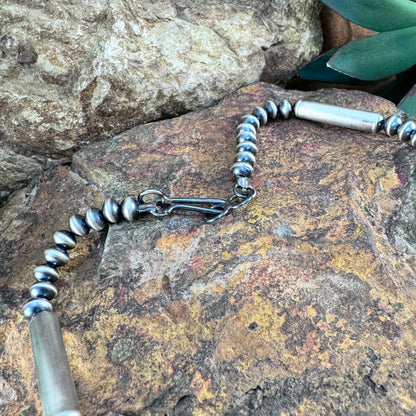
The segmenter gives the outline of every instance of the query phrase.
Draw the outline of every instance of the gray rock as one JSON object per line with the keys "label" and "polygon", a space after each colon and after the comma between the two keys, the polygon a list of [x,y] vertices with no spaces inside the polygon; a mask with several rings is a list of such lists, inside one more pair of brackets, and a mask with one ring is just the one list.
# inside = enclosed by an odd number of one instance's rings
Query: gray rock
{"label": "gray rock", "polygon": [[[25,155],[35,154],[55,158],[72,155],[73,151],[88,143],[105,139],[138,124],[183,113],[213,103],[231,91],[262,78],[269,81],[284,82],[306,61],[319,52],[321,36],[318,18],[318,2],[314,0],[295,0],[289,6],[286,2],[240,1],[227,3],[217,0],[208,3],[201,1],[111,1],[97,0],[64,2],[60,1],[23,3],[17,0],[5,0],[0,8],[0,78],[2,82],[0,89],[0,146],[16,142]],[[6,184],[10,187],[19,187],[21,182],[11,178]],[[26,179],[33,177],[37,170],[27,169]]]}

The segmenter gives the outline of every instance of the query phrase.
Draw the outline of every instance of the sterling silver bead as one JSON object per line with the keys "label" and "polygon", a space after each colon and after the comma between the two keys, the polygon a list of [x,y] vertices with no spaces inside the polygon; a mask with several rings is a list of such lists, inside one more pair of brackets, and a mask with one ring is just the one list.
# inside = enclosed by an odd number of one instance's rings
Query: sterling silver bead
{"label": "sterling silver bead", "polygon": [[234,160],[235,163],[240,162],[244,162],[248,163],[253,166],[254,166],[255,162],[255,157],[252,153],[247,151],[242,151],[244,152],[239,152],[236,156]]}
{"label": "sterling silver bead", "polygon": [[384,129],[387,135],[391,137],[397,134],[398,129],[402,126],[402,119],[397,115],[391,115],[386,121],[384,127]]}
{"label": "sterling silver bead", "polygon": [[59,247],[55,247],[44,250],[44,254],[45,258],[47,262],[53,266],[58,267],[62,266],[68,263],[69,259],[67,252],[63,249]]}
{"label": "sterling silver bead", "polygon": [[252,142],[248,141],[244,141],[244,142],[238,144],[236,149],[237,153],[243,152],[247,151],[253,153],[251,154],[256,155],[258,151],[257,146]]}
{"label": "sterling silver bead", "polygon": [[258,142],[257,141],[256,135],[251,132],[247,131],[242,131],[244,132],[239,133],[237,137],[237,143],[240,143],[246,141],[250,141],[254,143]]}
{"label": "sterling silver bead", "polygon": [[39,282],[49,282],[53,283],[57,281],[59,277],[59,274],[57,270],[53,267],[49,265],[40,265],[42,266],[37,266],[34,270],[34,275],[35,279]]}
{"label": "sterling silver bead", "polygon": [[97,231],[99,231],[103,230],[106,226],[107,225],[105,219],[101,210],[96,208],[91,208],[87,211],[86,215],[85,220],[88,226],[93,229]]}
{"label": "sterling silver bead", "polygon": [[266,124],[268,120],[267,113],[265,109],[261,107],[256,107],[253,111],[252,115],[253,114],[259,121],[261,126]]}
{"label": "sterling silver bead", "polygon": [[265,105],[264,108],[266,110],[267,114],[269,120],[274,120],[277,118],[278,114],[278,109],[276,104],[274,101],[268,100]]}
{"label": "sterling silver bead", "polygon": [[244,123],[248,123],[253,125],[256,129],[256,132],[260,127],[260,122],[258,118],[251,114],[248,114],[243,116],[241,122]]}
{"label": "sterling silver bead", "polygon": [[82,237],[87,235],[89,233],[90,229],[90,228],[87,224],[84,217],[80,215],[74,215],[70,218],[69,222],[70,230],[75,234]]}
{"label": "sterling silver bead", "polygon": [[416,147],[416,132],[413,132],[410,137],[409,145],[414,148]]}
{"label": "sterling silver bead", "polygon": [[36,315],[36,314],[41,312],[44,311],[52,311],[52,306],[50,302],[48,300],[44,299],[35,299],[30,301],[24,305],[22,311],[25,318],[29,319]]}
{"label": "sterling silver bead", "polygon": [[32,298],[36,299],[37,298],[43,298],[49,300],[53,299],[57,294],[57,290],[55,286],[50,283],[46,282],[40,282],[42,283],[37,283],[31,286],[30,290],[30,294]]}
{"label": "sterling silver bead", "polygon": [[239,124],[236,130],[238,135],[240,133],[243,131],[249,131],[253,133],[254,134],[256,134],[256,128],[253,124],[247,123],[243,123]]}
{"label": "sterling silver bead", "polygon": [[114,199],[110,198],[109,198],[107,199],[106,199],[103,205],[102,210],[104,217],[111,223],[115,223],[120,219],[121,215],[121,208],[119,204]]}
{"label": "sterling silver bead", "polygon": [[407,142],[409,141],[412,134],[416,129],[416,123],[412,120],[410,120],[406,122],[398,129],[398,136],[399,140],[403,142]]}
{"label": "sterling silver bead", "polygon": [[288,119],[290,116],[292,112],[292,107],[291,103],[287,100],[283,100],[283,101],[279,103],[278,108],[279,116],[283,119]]}
{"label": "sterling silver bead", "polygon": [[232,166],[231,170],[234,176],[236,177],[240,176],[247,177],[251,177],[253,173],[253,166],[248,163],[244,162],[237,162]]}
{"label": "sterling silver bead", "polygon": [[73,249],[76,245],[77,241],[76,240],[75,234],[67,230],[62,230],[55,232],[53,237],[55,242],[57,246],[61,247],[67,250],[69,249]]}
{"label": "sterling silver bead", "polygon": [[139,206],[138,201],[134,198],[130,196],[126,197],[122,204],[122,213],[124,218],[129,221],[133,221],[137,216],[138,214],[138,210]]}

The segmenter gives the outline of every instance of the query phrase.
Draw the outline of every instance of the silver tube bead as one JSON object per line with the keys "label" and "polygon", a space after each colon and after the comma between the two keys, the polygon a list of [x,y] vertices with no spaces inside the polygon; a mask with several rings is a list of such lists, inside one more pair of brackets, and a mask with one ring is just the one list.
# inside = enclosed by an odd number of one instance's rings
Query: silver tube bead
{"label": "silver tube bead", "polygon": [[42,416],[63,416],[61,415],[81,416],[75,389],[70,370],[62,336],[58,320],[53,312],[43,311],[34,316],[30,321],[29,326],[31,340],[39,388],[43,411]]}
{"label": "silver tube bead", "polygon": [[294,108],[294,113],[296,117],[303,119],[325,123],[342,127],[363,131],[376,133],[382,128],[384,119],[382,115],[377,113],[347,108],[331,105],[300,100],[299,99]]}

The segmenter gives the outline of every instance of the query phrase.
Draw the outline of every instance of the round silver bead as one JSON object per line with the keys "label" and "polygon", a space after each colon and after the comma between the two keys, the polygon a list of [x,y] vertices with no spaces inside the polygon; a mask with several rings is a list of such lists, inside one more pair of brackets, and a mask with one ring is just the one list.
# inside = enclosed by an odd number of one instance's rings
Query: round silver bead
{"label": "round silver bead", "polygon": [[253,173],[253,166],[248,163],[244,162],[237,162],[232,166],[231,170],[234,176],[236,177],[240,176],[247,177],[251,177]]}
{"label": "round silver bead", "polygon": [[49,265],[40,265],[42,266],[37,266],[34,270],[34,275],[35,279],[39,282],[49,282],[53,283],[57,281],[59,277],[59,273],[56,269]]}
{"label": "round silver bead", "polygon": [[111,223],[115,223],[120,219],[121,215],[121,208],[119,204],[114,199],[110,198],[106,199],[103,205],[102,210],[103,214],[107,221]]}
{"label": "round silver bead", "polygon": [[35,299],[30,301],[24,305],[22,311],[25,318],[29,319],[36,315],[36,314],[41,312],[44,311],[52,311],[52,306],[50,302],[48,300],[44,299]]}
{"label": "round silver bead", "polygon": [[45,250],[44,253],[45,258],[48,263],[56,267],[59,267],[64,265],[68,263],[69,259],[67,252],[63,249],[59,247],[53,247],[55,248],[50,248]]}
{"label": "round silver bead", "polygon": [[249,131],[253,133],[254,134],[256,134],[256,129],[254,125],[249,123],[243,123],[239,124],[236,130],[238,135],[240,133],[243,131]]}
{"label": "round silver bead", "polygon": [[412,133],[410,137],[409,145],[414,148],[416,147],[416,131]]}
{"label": "round silver bead", "polygon": [[406,122],[398,129],[398,136],[399,140],[403,142],[407,142],[409,141],[412,134],[416,129],[416,123],[412,120],[410,120]]}
{"label": "round silver bead", "polygon": [[248,114],[243,116],[241,122],[244,123],[252,124],[255,127],[256,131],[260,128],[260,122],[258,118],[251,114]]}
{"label": "round silver bead", "polygon": [[96,208],[91,208],[87,211],[86,215],[85,220],[88,226],[93,229],[97,231],[101,231],[105,228],[107,224],[101,210]]}
{"label": "round silver bead", "polygon": [[240,143],[246,141],[250,141],[254,143],[257,143],[257,140],[256,135],[251,132],[247,131],[243,131],[237,135],[237,143]]}
{"label": "round silver bead", "polygon": [[69,249],[73,249],[76,245],[77,241],[76,240],[75,234],[69,231],[65,230],[61,230],[56,232],[55,232],[53,237],[55,242],[57,246],[61,247],[67,250]]}
{"label": "round silver bead", "polygon": [[268,117],[269,120],[274,120],[277,118],[278,114],[278,109],[276,104],[274,101],[268,100],[265,105],[264,108],[266,110]]}
{"label": "round silver bead", "polygon": [[130,196],[126,197],[122,204],[122,209],[121,207],[123,217],[128,221],[132,221],[136,218],[138,214],[138,210],[139,206],[138,201],[134,198]]}
{"label": "round silver bead", "polygon": [[31,286],[30,290],[30,294],[32,298],[36,299],[37,298],[43,298],[49,300],[55,298],[57,294],[57,290],[55,286],[50,283],[46,282],[40,282],[42,283],[37,283]]}
{"label": "round silver bead", "polygon": [[247,151],[242,151],[244,152],[239,152],[236,156],[234,160],[235,163],[239,162],[243,162],[248,163],[253,166],[254,166],[255,162],[255,157],[252,153]]}
{"label": "round silver bead", "polygon": [[268,120],[267,113],[265,109],[261,107],[256,107],[253,111],[252,115],[253,114],[259,121],[261,126],[266,124]]}
{"label": "round silver bead", "polygon": [[386,121],[384,127],[384,129],[387,135],[391,137],[397,134],[398,129],[402,126],[402,119],[397,115],[391,115]]}
{"label": "round silver bead", "polygon": [[283,101],[279,103],[278,108],[279,116],[283,119],[288,119],[290,116],[292,112],[292,107],[291,103],[287,100],[283,100]]}
{"label": "round silver bead", "polygon": [[247,151],[253,153],[251,154],[256,155],[258,151],[257,146],[252,142],[248,141],[244,141],[244,142],[238,144],[236,149],[237,153],[243,152]]}
{"label": "round silver bead", "polygon": [[70,230],[76,235],[81,237],[85,236],[89,233],[90,229],[90,228],[87,224],[84,217],[80,215],[74,215],[70,218],[69,222]]}

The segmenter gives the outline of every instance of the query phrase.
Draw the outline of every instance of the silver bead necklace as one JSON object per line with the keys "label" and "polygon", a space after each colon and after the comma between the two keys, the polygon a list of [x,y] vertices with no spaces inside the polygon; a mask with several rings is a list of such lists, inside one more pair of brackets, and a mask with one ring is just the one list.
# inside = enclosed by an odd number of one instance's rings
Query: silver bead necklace
{"label": "silver bead necklace", "polygon": [[278,104],[270,100],[262,107],[256,107],[251,114],[243,116],[236,130],[237,136],[237,153],[231,171],[236,181],[232,195],[226,200],[214,198],[170,198],[157,190],[151,189],[141,192],[137,198],[128,197],[120,204],[112,198],[106,200],[101,209],[91,208],[83,215],[73,215],[69,221],[69,230],[61,230],[54,233],[55,246],[44,251],[46,264],[34,268],[34,275],[37,282],[30,289],[31,300],[23,306],[23,314],[29,321],[29,328],[43,412],[43,416],[81,416],[77,397],[58,320],[52,309],[51,300],[57,296],[57,290],[54,284],[59,278],[58,268],[69,262],[68,250],[75,248],[78,237],[85,237],[91,230],[100,231],[121,220],[133,221],[141,216],[149,213],[157,217],[163,217],[177,211],[192,211],[202,213],[206,222],[211,223],[216,221],[250,202],[256,195],[256,191],[249,181],[252,176],[257,153],[256,136],[258,129],[269,121],[279,119],[287,119],[292,115],[299,118],[367,132],[376,133],[382,130],[389,136],[398,135],[399,140],[414,148],[416,144],[416,124],[414,120],[403,121],[399,115],[393,115],[385,120],[381,114],[302,100],[297,101],[294,106],[289,101],[284,100]]}

